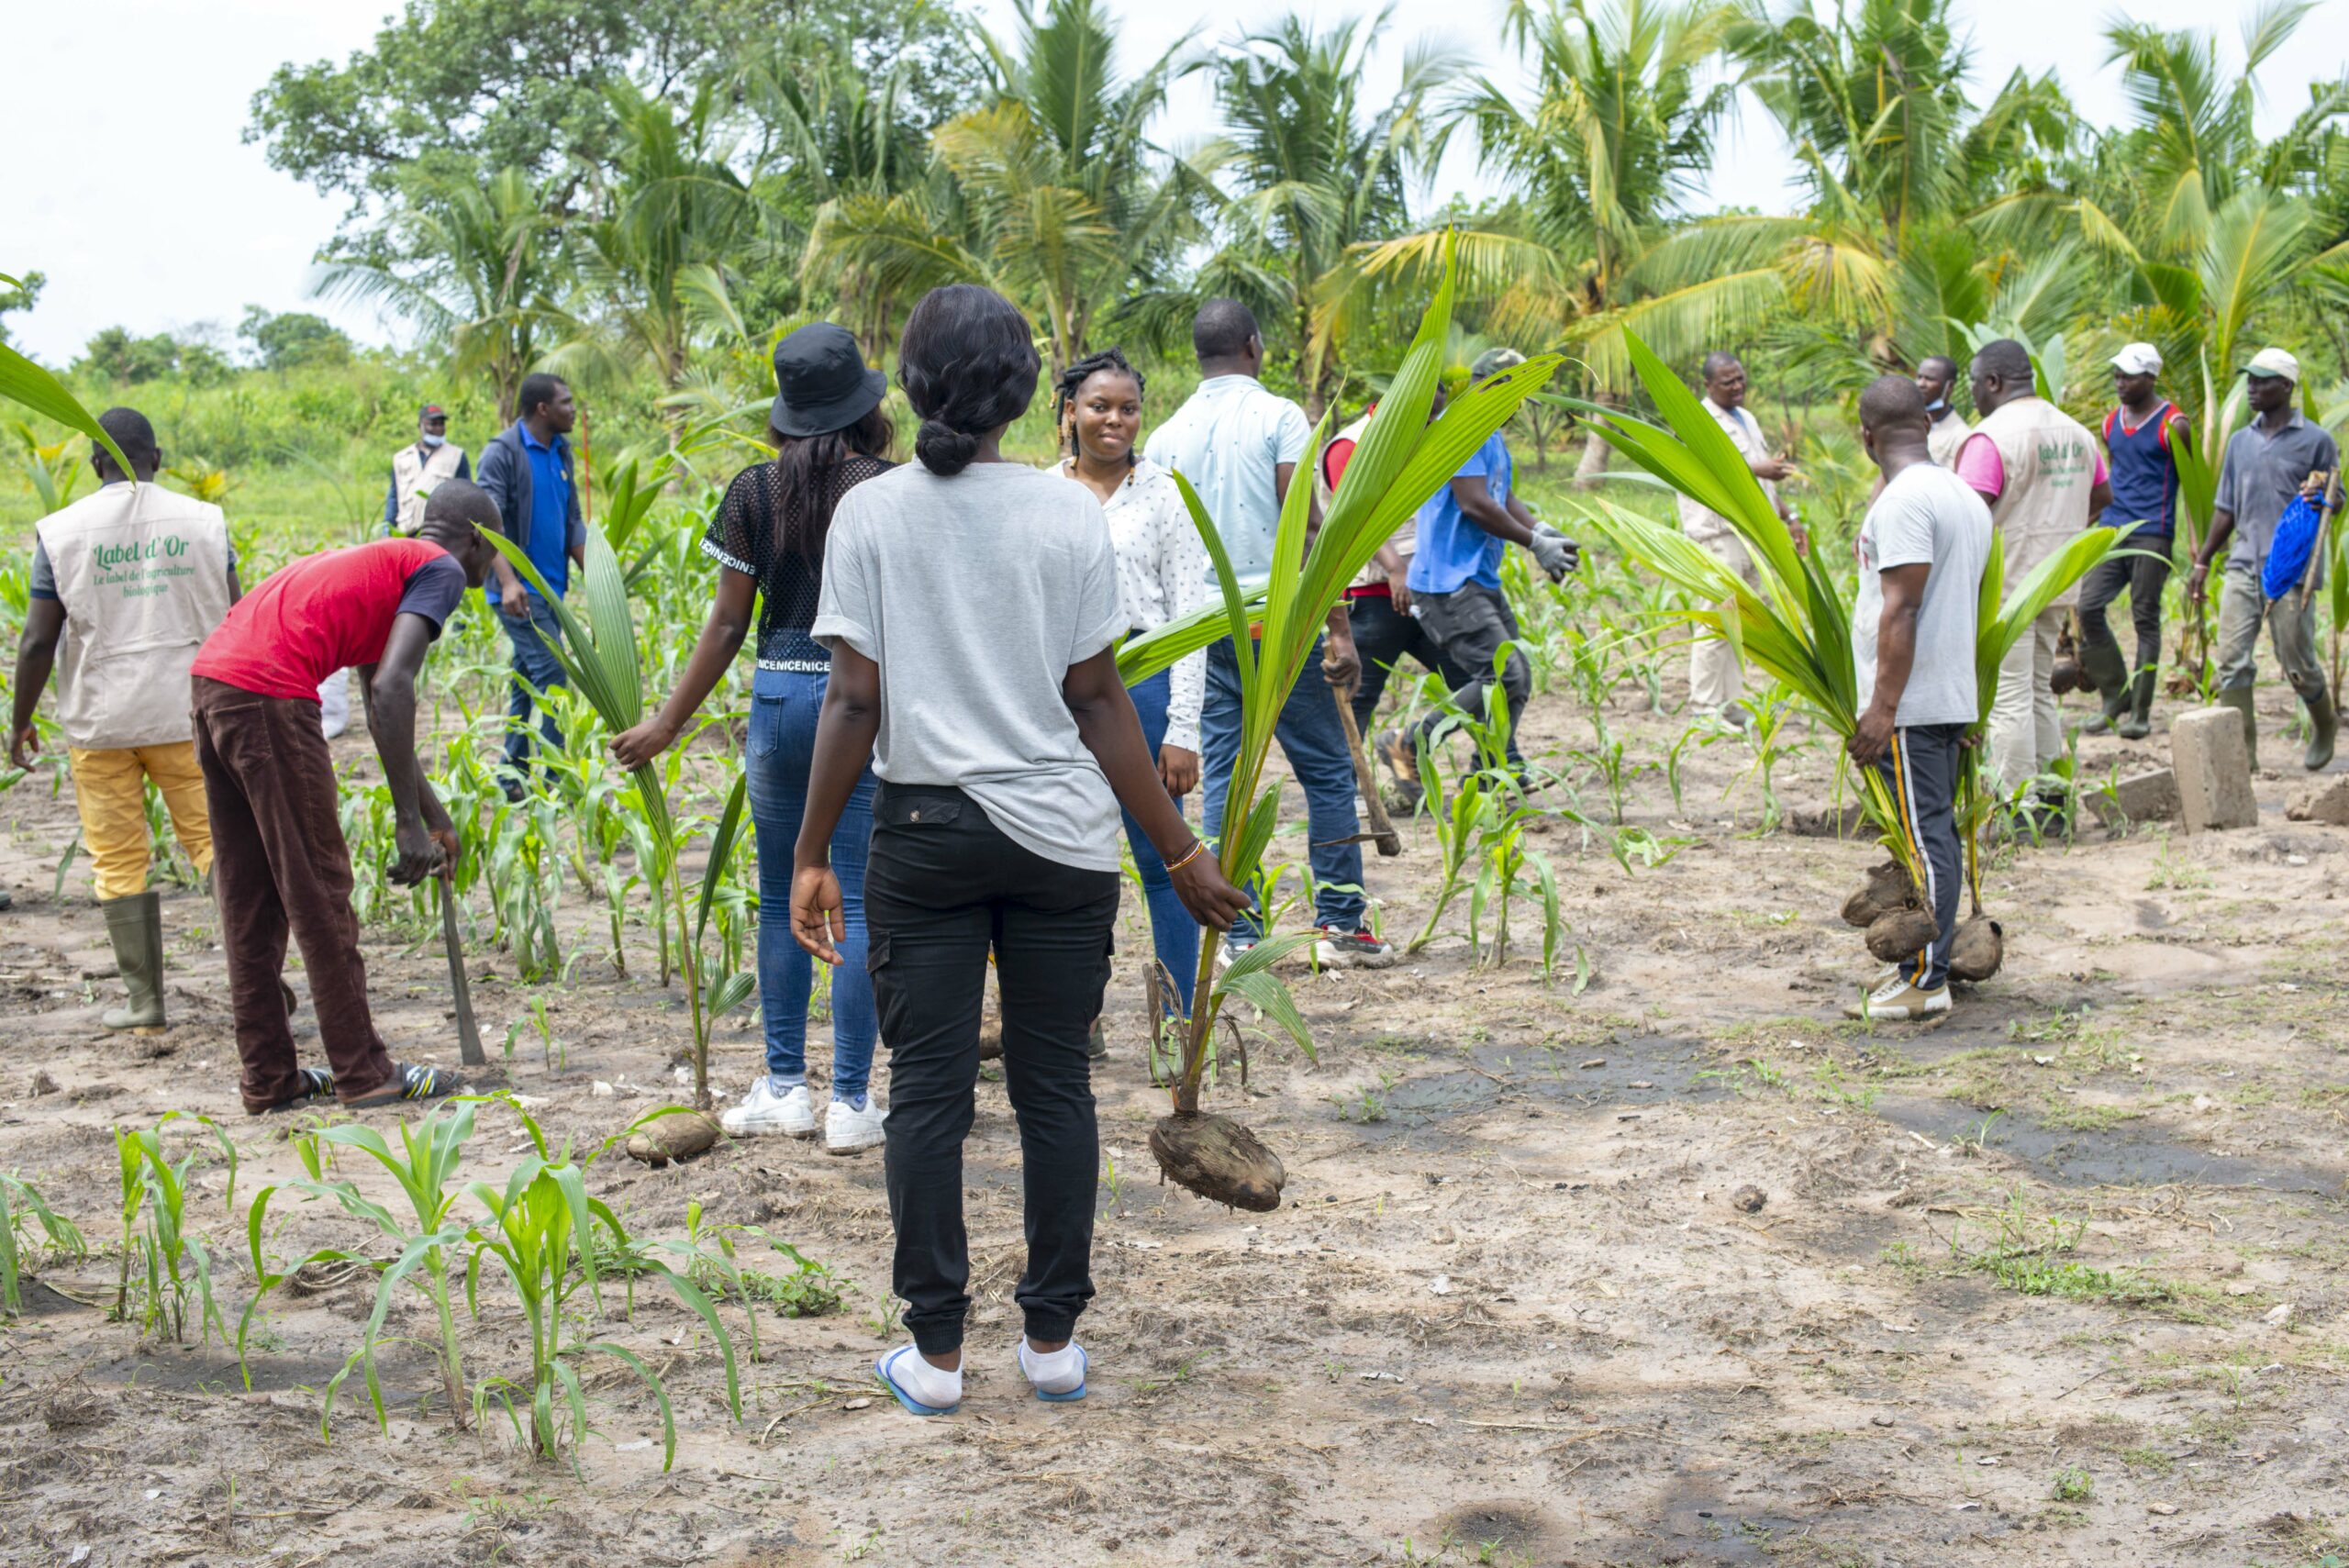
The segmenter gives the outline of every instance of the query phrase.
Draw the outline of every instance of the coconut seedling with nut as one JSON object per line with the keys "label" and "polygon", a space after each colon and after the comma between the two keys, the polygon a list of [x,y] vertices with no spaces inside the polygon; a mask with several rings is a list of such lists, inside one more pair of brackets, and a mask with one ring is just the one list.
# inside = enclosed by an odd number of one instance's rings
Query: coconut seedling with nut
{"label": "coconut seedling with nut", "polygon": [[[1760,488],[1745,458],[1686,385],[1634,333],[1623,333],[1630,361],[1663,419],[1663,428],[1599,405],[1556,398],[1584,415],[1608,444],[1666,484],[1727,520],[1746,548],[1759,582],[1751,584],[1681,531],[1607,502],[1590,507],[1588,520],[1622,551],[1689,593],[1699,606],[1680,617],[1721,637],[1746,660],[1783,684],[1846,742],[1856,729],[1857,696],[1850,604],[1814,550],[1806,554]],[[2088,528],[2045,559],[2008,593],[2001,539],[1994,532],[1977,601],[1976,652],[1980,725],[1987,722],[2001,663],[2040,613],[2112,551],[2130,529]],[[1926,878],[1882,776],[1867,768],[1858,774],[1860,804],[1892,859],[1844,904],[1843,918],[1866,929],[1869,951],[1887,962],[1907,958],[1935,939],[1939,927],[1916,893]],[[1978,748],[1969,748],[1959,784],[1958,822],[1967,857],[1972,917],[1954,933],[1952,973],[1964,980],[1988,978],[2002,959],[2002,930],[1979,907],[1976,843],[1994,806],[1982,781]]]}
{"label": "coconut seedling with nut", "polygon": [[[1455,272],[1448,239],[1443,274],[1393,382],[1368,425],[1317,530],[1309,528],[1310,484],[1291,484],[1278,524],[1269,580],[1260,594],[1242,591],[1215,526],[1185,475],[1175,480],[1213,563],[1222,600],[1122,645],[1118,668],[1129,686],[1225,637],[1231,638],[1241,684],[1241,735],[1230,778],[1218,855],[1225,878],[1243,889],[1255,881],[1277,821],[1281,791],[1264,777],[1276,721],[1343,590],[1400,525],[1544,384],[1563,361],[1555,354],[1538,355],[1500,372],[1451,400],[1441,418],[1429,422],[1452,310]],[[1149,1142],[1163,1173],[1196,1194],[1259,1212],[1277,1207],[1286,1175],[1277,1156],[1247,1129],[1201,1107],[1208,1045],[1231,997],[1241,997],[1311,1054],[1311,1037],[1273,965],[1315,936],[1308,931],[1261,941],[1217,975],[1214,943],[1202,944],[1193,1015],[1185,1026],[1170,1113],[1154,1126]],[[1331,427],[1326,416],[1299,468],[1309,469]]]}

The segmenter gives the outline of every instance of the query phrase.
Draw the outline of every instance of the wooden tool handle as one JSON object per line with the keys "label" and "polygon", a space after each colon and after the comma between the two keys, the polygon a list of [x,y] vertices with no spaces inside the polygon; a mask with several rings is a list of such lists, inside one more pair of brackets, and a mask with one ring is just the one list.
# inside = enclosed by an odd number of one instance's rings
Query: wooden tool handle
{"label": "wooden tool handle", "polygon": [[1381,857],[1396,857],[1402,852],[1401,840],[1385,808],[1372,768],[1364,753],[1361,736],[1350,706],[1356,689],[1353,682],[1330,684],[1358,784],[1374,830],[1371,837]]}

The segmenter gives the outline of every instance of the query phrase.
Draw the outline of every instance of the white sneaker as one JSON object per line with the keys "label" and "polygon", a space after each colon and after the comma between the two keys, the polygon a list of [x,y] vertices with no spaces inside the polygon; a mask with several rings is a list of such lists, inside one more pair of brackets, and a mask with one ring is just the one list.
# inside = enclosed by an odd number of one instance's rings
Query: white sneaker
{"label": "white sneaker", "polygon": [[1952,1004],[1947,985],[1929,991],[1914,986],[1905,979],[1896,978],[1882,984],[1843,1010],[1846,1018],[1866,1020],[1910,1021],[1950,1011]]}
{"label": "white sneaker", "polygon": [[1315,958],[1322,968],[1353,968],[1384,969],[1396,964],[1399,956],[1392,945],[1364,929],[1349,931],[1337,926],[1320,926],[1315,946]]}
{"label": "white sneaker", "polygon": [[885,1110],[869,1093],[862,1109],[844,1100],[832,1099],[826,1117],[825,1140],[827,1153],[838,1155],[852,1154],[885,1142],[884,1124]]}
{"label": "white sneaker", "polygon": [[817,1129],[812,1098],[804,1082],[783,1094],[774,1092],[771,1076],[762,1073],[740,1105],[723,1111],[719,1123],[726,1133],[736,1138],[780,1134],[800,1139],[814,1138]]}

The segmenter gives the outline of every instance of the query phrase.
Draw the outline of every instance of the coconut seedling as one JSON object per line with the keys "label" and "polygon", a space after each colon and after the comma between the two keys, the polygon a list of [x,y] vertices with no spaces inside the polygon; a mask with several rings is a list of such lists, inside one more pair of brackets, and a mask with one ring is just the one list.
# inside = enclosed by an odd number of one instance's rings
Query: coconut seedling
{"label": "coconut seedling", "polygon": [[[1212,561],[1222,601],[1128,642],[1119,652],[1119,673],[1130,684],[1223,637],[1232,639],[1241,688],[1241,735],[1230,778],[1218,856],[1226,879],[1242,888],[1255,882],[1277,819],[1281,792],[1264,776],[1277,718],[1342,591],[1387,538],[1548,380],[1561,361],[1557,355],[1539,355],[1493,376],[1453,399],[1432,425],[1428,421],[1450,324],[1454,279],[1449,239],[1443,275],[1389,389],[1362,439],[1317,532],[1308,528],[1311,485],[1291,484],[1277,526],[1271,570],[1259,609],[1236,578],[1216,527],[1184,475],[1175,480]],[[1308,933],[1262,941],[1217,977],[1214,943],[1204,943],[1170,1114],[1153,1127],[1150,1143],[1163,1173],[1201,1195],[1257,1211],[1277,1207],[1286,1173],[1275,1153],[1239,1123],[1202,1111],[1201,1092],[1210,1038],[1230,997],[1241,997],[1309,1051],[1309,1033],[1271,966],[1312,938]],[[1311,464],[1330,427],[1326,417],[1305,459]]]}
{"label": "coconut seedling", "polygon": [[[1846,741],[1857,727],[1857,674],[1853,654],[1851,606],[1815,552],[1806,555],[1762,492],[1745,459],[1677,376],[1633,333],[1624,336],[1632,365],[1663,421],[1662,428],[1594,404],[1573,402],[1610,446],[1672,487],[1729,520],[1755,565],[1760,585],[1753,585],[1677,529],[1603,501],[1588,508],[1589,522],[1623,553],[1689,592],[1702,607],[1677,611],[1677,617],[1719,634]],[[1979,595],[1976,655],[1981,721],[1987,722],[2000,664],[2042,611],[2108,555],[2129,530],[2091,528],[2052,554],[2009,591],[1999,538],[1994,533]],[[1870,951],[1889,962],[1913,953],[1938,934],[1934,920],[1915,897],[1925,880],[1918,848],[1909,840],[1882,776],[1873,768],[1859,770],[1860,803],[1892,858],[1844,907],[1847,920],[1865,915]],[[1971,752],[1957,803],[1960,831],[1971,858],[1991,806]],[[1981,953],[1985,934],[1980,929],[1965,939],[1970,959]]]}

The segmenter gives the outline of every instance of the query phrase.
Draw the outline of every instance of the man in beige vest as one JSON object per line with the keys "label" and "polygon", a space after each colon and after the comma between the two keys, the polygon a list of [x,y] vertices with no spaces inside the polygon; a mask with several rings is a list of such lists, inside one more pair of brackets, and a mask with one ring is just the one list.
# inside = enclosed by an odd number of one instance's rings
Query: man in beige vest
{"label": "man in beige vest", "polygon": [[[1704,406],[1746,459],[1760,485],[1793,533],[1799,550],[1804,534],[1791,509],[1777,493],[1776,483],[1794,473],[1790,461],[1770,454],[1756,420],[1743,406],[1747,392],[1747,373],[1737,357],[1724,350],[1715,350],[1703,361]],[[1735,651],[1727,641],[1700,632],[1691,650],[1689,672],[1690,705],[1693,714],[1709,714],[1742,726],[1747,717],[1736,701],[1742,691],[1742,670]],[[1749,584],[1758,585],[1759,577],[1745,547],[1727,519],[1683,495],[1677,502],[1683,533],[1713,552]]]}
{"label": "man in beige vest", "polygon": [[1930,423],[1927,435],[1928,452],[1932,462],[1945,468],[1954,466],[1958,452],[1973,428],[1949,402],[1957,375],[1957,364],[1949,355],[1932,354],[1920,362],[1913,380],[1927,400]]}
{"label": "man in beige vest", "polygon": [[[1971,364],[1972,400],[1982,418],[1959,451],[1955,472],[1989,505],[1995,528],[2002,539],[2004,583],[2010,587],[2083,531],[2110,500],[2103,453],[2091,432],[2038,395],[2029,352],[2017,341],[2000,339],[1979,349]],[[2003,662],[1991,711],[1987,752],[1999,789],[2009,793],[2048,769],[2065,751],[2059,706],[2052,684],[2057,643],[2077,594],[2076,584],[2041,614]]]}
{"label": "man in beige vest", "polygon": [[433,487],[450,478],[471,480],[467,452],[446,439],[447,416],[443,406],[429,403],[420,409],[417,441],[396,451],[393,456],[391,480],[384,512],[385,536],[413,537],[421,526],[427,498]]}
{"label": "man in beige vest", "polygon": [[213,852],[204,783],[192,743],[189,671],[199,648],[240,594],[221,509],[159,488],[153,482],[162,462],[150,424],[135,410],[116,407],[99,423],[130,462],[136,484],[102,448],[91,459],[103,488],[39,523],[31,593],[16,672],[9,751],[15,765],[29,769],[39,748],[33,713],[54,666],[58,675],[58,708],[97,897],[130,998],[128,1007],[106,1010],[104,1027],[155,1034],[165,1027],[160,898],[147,884],[150,855],[143,786],[151,778],[163,796],[178,840],[200,875],[209,873]]}

